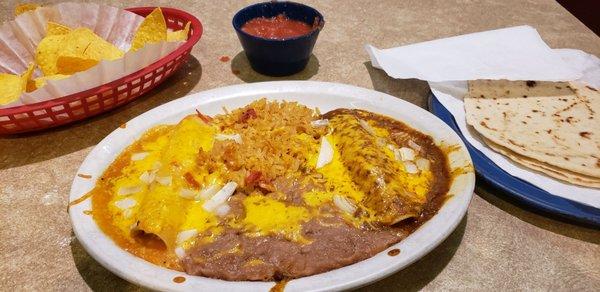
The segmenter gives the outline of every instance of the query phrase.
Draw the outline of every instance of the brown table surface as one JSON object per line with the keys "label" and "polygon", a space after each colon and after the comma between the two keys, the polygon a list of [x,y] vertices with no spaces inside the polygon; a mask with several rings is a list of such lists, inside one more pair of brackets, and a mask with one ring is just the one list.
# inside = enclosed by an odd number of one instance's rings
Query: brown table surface
{"label": "brown table surface", "polygon": [[[0,138],[0,290],[138,290],[142,289],[115,276],[90,257],[74,237],[66,209],[71,182],[84,158],[100,140],[124,122],[150,109],[188,94],[226,85],[280,79],[261,76],[251,70],[231,25],[232,14],[254,1],[110,1],[97,1],[121,7],[164,5],[184,9],[197,16],[203,23],[205,30],[200,42],[183,68],[163,84],[138,100],[106,114],[68,126],[39,133]],[[600,290],[600,231],[547,218],[532,212],[506,199],[504,195],[479,182],[467,216],[449,238],[424,258],[396,274],[362,289],[370,291],[399,290],[472,290]],[[465,0],[443,1],[354,1],[332,0],[328,1],[305,1],[325,14],[326,24],[315,47],[314,55],[305,71],[285,79],[305,79],[345,83],[378,90],[426,107],[428,88],[426,82],[415,80],[394,80],[381,71],[373,68],[363,47],[366,43],[385,48],[467,33],[525,24],[537,28],[544,40],[553,48],[576,48],[600,56],[600,39],[553,0],[469,1]],[[12,8],[18,1],[8,0],[1,4],[0,21],[12,20]],[[232,57],[228,63],[218,60],[223,55]],[[232,70],[239,70],[239,75],[232,74]]]}

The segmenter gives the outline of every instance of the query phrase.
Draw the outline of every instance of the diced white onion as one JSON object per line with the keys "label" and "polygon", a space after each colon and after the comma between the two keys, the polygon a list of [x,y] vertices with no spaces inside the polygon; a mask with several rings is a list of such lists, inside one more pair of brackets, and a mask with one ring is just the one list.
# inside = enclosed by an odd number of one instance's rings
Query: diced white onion
{"label": "diced white onion", "polygon": [[386,185],[385,180],[380,174],[379,176],[377,176],[375,180],[378,187],[383,188],[385,188]]}
{"label": "diced white onion", "polygon": [[408,143],[409,147],[410,147],[416,151],[419,152],[421,151],[421,146],[414,142],[415,141],[409,140]]}
{"label": "diced white onion", "polygon": [[176,255],[179,259],[183,259],[185,257],[185,253],[186,254],[184,249],[182,248],[184,247],[176,247],[174,251]]}
{"label": "diced white onion", "polygon": [[130,218],[133,214],[133,213],[132,209],[125,209],[122,213],[125,219],[126,218]]}
{"label": "diced white onion", "polygon": [[321,119],[317,120],[311,121],[311,126],[316,127],[321,127],[328,126],[329,124],[329,120],[327,119]]}
{"label": "diced white onion", "polygon": [[197,198],[195,199],[208,199],[213,196],[220,190],[220,186],[215,184],[213,184],[201,190]]}
{"label": "diced white onion", "polygon": [[170,176],[157,176],[155,179],[158,183],[164,186],[168,186],[171,185],[172,179],[172,177]]}
{"label": "diced white onion", "polygon": [[241,134],[216,134],[215,137],[215,139],[219,141],[232,140],[239,144],[242,144],[242,139],[240,135]]}
{"label": "diced white onion", "polygon": [[365,129],[369,134],[374,135],[375,135],[375,131],[374,130],[369,123],[361,119],[358,119],[359,123],[363,129]]}
{"label": "diced white onion", "polygon": [[154,180],[156,176],[155,172],[152,172],[146,171],[139,176],[140,180],[146,184],[151,184]]}
{"label": "diced white onion", "polygon": [[394,158],[398,161],[403,161],[402,154],[400,150],[396,146],[391,144],[387,144],[388,149],[389,149],[393,152],[394,156]]}
{"label": "diced white onion", "polygon": [[230,210],[231,209],[230,206],[226,203],[219,205],[215,210],[215,214],[222,217],[226,215]]}
{"label": "diced white onion", "polygon": [[404,163],[405,169],[407,173],[411,174],[415,174],[419,172],[419,170],[416,165],[413,162],[407,161],[405,162]]}
{"label": "diced white onion", "polygon": [[352,214],[356,211],[356,207],[350,200],[343,196],[339,195],[334,195],[333,197],[333,201],[336,206],[341,210],[347,213]]}
{"label": "diced white onion", "polygon": [[384,138],[378,137],[376,140],[377,145],[380,147],[384,147],[386,144],[386,140]]}
{"label": "diced white onion", "polygon": [[410,148],[404,147],[403,147],[399,149],[399,151],[401,158],[402,161],[413,161],[415,158],[415,154],[416,154],[414,150]]}
{"label": "diced white onion", "polygon": [[156,161],[153,163],[152,170],[156,171],[160,169],[162,165],[160,161]]}
{"label": "diced white onion", "polygon": [[402,157],[400,152],[399,149],[395,148],[392,150],[394,154],[394,158],[398,161],[402,161]]}
{"label": "diced white onion", "polygon": [[133,161],[137,161],[142,160],[148,156],[149,154],[149,152],[140,152],[132,154],[131,159]]}
{"label": "diced white onion", "polygon": [[140,192],[142,189],[142,187],[140,186],[131,186],[127,187],[123,187],[119,188],[118,193],[118,195],[129,195]]}
{"label": "diced white onion", "polygon": [[321,140],[321,145],[317,161],[316,166],[317,169],[322,167],[326,165],[332,161],[333,160],[334,152],[333,148],[326,137],[324,135]]}
{"label": "diced white onion", "polygon": [[185,188],[184,188],[180,190],[180,196],[187,199],[193,199],[196,197],[197,193],[196,191],[191,189]]}
{"label": "diced white onion", "polygon": [[134,199],[130,198],[127,198],[117,201],[114,203],[116,207],[123,210],[128,209],[134,207],[137,203],[138,202]]}
{"label": "diced white onion", "polygon": [[232,196],[235,191],[237,187],[237,183],[233,182],[228,182],[225,186],[203,204],[203,208],[208,211],[212,211],[214,210],[220,205],[226,202],[229,197]]}
{"label": "diced white onion", "polygon": [[417,166],[421,171],[428,171],[430,168],[430,161],[424,158],[419,158],[415,161]]}
{"label": "diced white onion", "polygon": [[188,240],[198,234],[198,231],[195,229],[190,229],[181,232],[177,235],[176,242],[177,245],[181,245]]}

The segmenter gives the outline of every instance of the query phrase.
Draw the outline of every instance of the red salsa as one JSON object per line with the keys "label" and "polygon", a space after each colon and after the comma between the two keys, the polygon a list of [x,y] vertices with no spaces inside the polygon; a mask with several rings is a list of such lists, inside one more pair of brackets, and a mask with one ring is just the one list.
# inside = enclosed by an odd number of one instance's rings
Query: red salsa
{"label": "red salsa", "polygon": [[308,34],[314,29],[314,27],[304,22],[296,20],[290,19],[283,14],[280,14],[275,17],[268,18],[264,17],[258,17],[250,20],[241,27],[243,31],[254,36],[271,39],[279,39],[277,40],[292,38]]}

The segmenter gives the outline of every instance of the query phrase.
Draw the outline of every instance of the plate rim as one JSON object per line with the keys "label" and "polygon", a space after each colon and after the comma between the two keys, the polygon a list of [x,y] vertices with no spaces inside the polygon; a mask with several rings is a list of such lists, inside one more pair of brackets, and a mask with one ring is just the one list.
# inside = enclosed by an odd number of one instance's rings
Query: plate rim
{"label": "plate rim", "polygon": [[577,223],[598,227],[600,226],[600,210],[590,206],[568,199],[556,196],[526,181],[509,174],[498,166],[486,156],[468,142],[460,130],[454,118],[451,114],[441,103],[434,94],[430,90],[428,98],[428,105],[431,113],[435,115],[443,121],[456,132],[465,144],[470,154],[477,173],[480,177],[493,186],[505,192],[511,198],[527,206],[554,216]]}
{"label": "plate rim", "polygon": [[[191,94],[156,107],[128,121],[125,129],[117,128],[98,143],[86,157],[76,173],[85,173],[85,169],[104,147],[121,136],[123,147],[117,147],[117,156],[127,144],[128,145],[137,138],[135,131],[142,131],[163,121],[158,121],[145,126],[138,124],[145,119],[161,113],[161,108],[167,115],[178,115],[177,106],[188,104],[188,109],[193,111],[193,104],[217,102],[232,99],[254,96],[257,90],[265,95],[296,91],[297,93],[317,91],[323,94],[338,95],[338,91],[350,92],[355,95],[349,98],[348,103],[354,100],[366,101],[365,97],[358,97],[359,93],[377,97],[381,100],[393,101],[398,106],[408,107],[408,110],[403,110],[403,115],[412,116],[416,113],[404,113],[404,111],[413,110],[440,124],[437,136],[446,137],[459,144],[461,157],[472,165],[472,160],[462,139],[447,125],[440,119],[426,110],[400,98],[370,89],[339,83],[312,81],[272,81],[255,83],[234,85],[216,88]],[[400,264],[391,264],[371,273],[361,275],[340,283],[333,283],[328,286],[308,289],[313,291],[324,290],[339,290],[360,287],[381,279],[406,267],[424,256],[436,247],[454,231],[467,212],[475,188],[475,172],[470,172],[465,175],[464,184],[459,193],[443,206],[453,206],[455,214],[450,214],[452,221],[447,223],[438,223],[435,216],[408,237],[368,259],[324,273],[292,280],[285,288],[302,288],[299,283],[310,282],[312,278],[321,278],[341,270],[356,266],[363,267],[383,260],[381,254],[405,242],[413,242],[408,240],[414,233],[413,239],[427,235],[425,244],[421,244],[413,254],[409,253]],[[89,236],[82,224],[91,224],[91,228],[99,229],[94,221],[82,215],[83,208],[90,205],[90,199],[70,208],[69,214],[74,232],[83,247],[93,258],[110,271],[131,282],[151,289],[176,290],[196,289],[201,286],[190,287],[186,284],[175,284],[170,281],[163,283],[152,283],[146,278],[140,277],[113,264],[110,257],[92,246]],[[112,249],[117,248],[121,253],[126,253],[135,264],[143,264],[150,269],[173,276],[179,275],[194,279],[193,282],[202,281],[201,288],[220,286],[220,289],[230,290],[254,288],[269,289],[275,282],[233,282],[190,275],[154,265],[128,253],[113,243],[111,239],[100,231],[100,240],[109,241],[108,247]],[[79,198],[83,193],[78,189],[85,183],[75,174],[70,192],[69,201]],[[438,227],[434,223],[446,228],[435,234],[428,234],[423,232]],[[218,97],[225,92],[238,92],[227,94],[223,97]],[[95,180],[87,184],[96,184]],[[440,214],[450,212],[443,210]],[[101,174],[106,167],[102,167]],[[286,99],[277,97],[277,100]],[[84,223],[89,220],[93,223]],[[135,132],[127,135],[131,131]]]}

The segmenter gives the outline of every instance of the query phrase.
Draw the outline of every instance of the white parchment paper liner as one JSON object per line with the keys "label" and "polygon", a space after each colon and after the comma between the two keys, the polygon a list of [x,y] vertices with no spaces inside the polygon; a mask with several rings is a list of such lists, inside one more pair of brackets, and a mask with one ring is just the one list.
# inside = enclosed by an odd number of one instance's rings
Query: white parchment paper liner
{"label": "white parchment paper liner", "polygon": [[550,49],[543,41],[535,29],[529,26],[519,26],[510,28],[465,35],[383,50],[367,45],[366,50],[370,55],[373,66],[385,70],[387,74],[395,78],[416,78],[428,81],[433,93],[454,117],[462,133],[468,142],[485,155],[507,173],[524,180],[552,194],[595,207],[600,209],[600,190],[568,184],[522,166],[487,147],[477,132],[466,125],[463,98],[467,92],[467,80],[492,79],[555,81],[565,81],[576,80],[585,82],[596,87],[600,87],[600,59],[583,51],[570,49]]}

